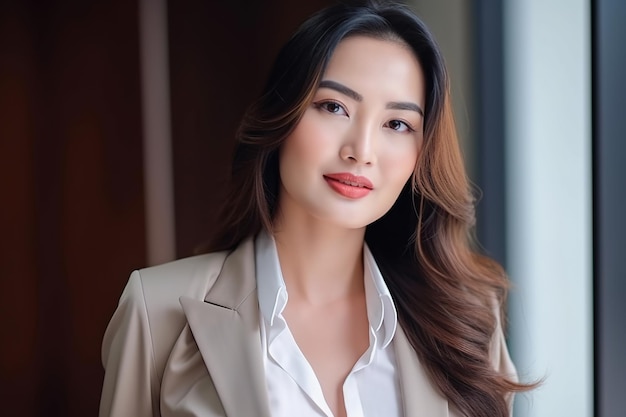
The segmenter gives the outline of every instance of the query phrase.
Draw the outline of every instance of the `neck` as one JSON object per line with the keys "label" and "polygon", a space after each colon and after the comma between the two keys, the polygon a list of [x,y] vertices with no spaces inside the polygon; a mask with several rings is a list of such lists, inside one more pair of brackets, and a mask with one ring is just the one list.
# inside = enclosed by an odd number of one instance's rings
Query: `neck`
{"label": "neck", "polygon": [[345,229],[330,225],[298,219],[282,219],[277,222],[274,233],[281,268],[291,301],[298,300],[313,304],[329,303],[339,299],[363,293],[363,248],[365,228],[357,229]]}

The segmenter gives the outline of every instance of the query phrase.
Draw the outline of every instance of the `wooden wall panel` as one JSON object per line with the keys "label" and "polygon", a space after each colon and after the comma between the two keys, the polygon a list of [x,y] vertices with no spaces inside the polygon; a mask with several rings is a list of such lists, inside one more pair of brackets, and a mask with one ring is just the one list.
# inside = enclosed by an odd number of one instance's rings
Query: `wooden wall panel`
{"label": "wooden wall panel", "polygon": [[34,203],[32,151],[33,137],[31,118],[34,60],[32,48],[32,36],[18,17],[19,9],[8,15],[3,7],[0,11],[0,279],[2,284],[0,294],[0,395],[3,404],[9,404],[9,410],[16,410],[10,403],[21,405],[23,415],[34,415],[35,405],[32,399],[36,389],[36,348],[37,304],[35,295],[37,290],[36,270],[34,260],[35,245],[34,226]]}
{"label": "wooden wall panel", "polygon": [[2,246],[0,252],[1,291],[0,396],[3,416],[85,416],[97,414],[103,372],[100,360],[100,347],[103,334],[130,271],[145,264],[141,121],[137,3],[122,0],[89,2],[61,0],[50,2],[3,2],[0,8],[0,179]]}
{"label": "wooden wall panel", "polygon": [[[96,416],[103,373],[99,358],[102,336],[130,271],[146,264],[138,29],[138,3],[124,0],[99,1],[59,0],[49,2],[16,0],[0,2],[0,398],[3,416]],[[234,130],[245,108],[258,94],[278,48],[305,17],[331,1],[321,0],[304,3],[283,0],[223,2],[183,0],[169,3],[170,55],[178,256],[190,255],[195,246],[209,237],[228,173]]]}

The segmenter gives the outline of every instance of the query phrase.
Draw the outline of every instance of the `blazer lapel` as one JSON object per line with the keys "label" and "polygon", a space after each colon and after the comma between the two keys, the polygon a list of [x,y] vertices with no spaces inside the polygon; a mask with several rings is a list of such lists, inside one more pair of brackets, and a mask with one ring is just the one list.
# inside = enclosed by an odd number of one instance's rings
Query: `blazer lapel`
{"label": "blazer lapel", "polygon": [[[212,378],[227,416],[246,416],[271,417],[266,392],[260,335],[258,302],[256,286],[253,240],[249,239],[241,244],[226,260],[221,273],[203,301],[182,296],[180,301],[203,359]],[[449,413],[448,402],[433,386],[402,328],[398,325],[394,342],[405,417],[453,417],[454,413]]]}
{"label": "blazer lapel", "polygon": [[399,325],[396,331],[393,344],[395,348],[405,417],[449,417],[448,402],[433,386],[427,374],[425,369],[420,362],[406,335]]}
{"label": "blazer lapel", "polygon": [[249,239],[241,244],[226,260],[221,273],[203,301],[182,296],[180,301],[197,345],[215,386],[227,416],[248,416],[270,417],[266,391],[260,335],[258,304],[255,274],[253,241]]}

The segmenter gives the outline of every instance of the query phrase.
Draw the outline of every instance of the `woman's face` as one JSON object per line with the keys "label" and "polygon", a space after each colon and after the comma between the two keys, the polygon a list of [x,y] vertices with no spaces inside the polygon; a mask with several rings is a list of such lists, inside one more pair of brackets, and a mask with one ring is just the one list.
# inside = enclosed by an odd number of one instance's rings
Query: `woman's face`
{"label": "woman's face", "polygon": [[331,223],[344,228],[363,228],[385,214],[392,206],[414,169],[423,139],[423,112],[425,100],[425,82],[420,64],[411,50],[401,43],[362,36],[354,36],[341,41],[332,56],[311,104],[294,130],[282,146],[279,159],[281,184],[279,199],[279,212],[281,217],[292,216]]}

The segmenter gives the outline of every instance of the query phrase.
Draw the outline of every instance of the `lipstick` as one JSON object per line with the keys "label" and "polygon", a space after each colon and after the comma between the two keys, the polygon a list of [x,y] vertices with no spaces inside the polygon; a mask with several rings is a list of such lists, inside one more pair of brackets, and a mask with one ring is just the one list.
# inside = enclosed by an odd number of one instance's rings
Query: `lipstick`
{"label": "lipstick", "polygon": [[344,197],[352,199],[358,199],[367,196],[373,188],[373,185],[368,178],[361,176],[354,175],[350,173],[333,173],[324,175],[324,178],[332,189],[339,194]]}

